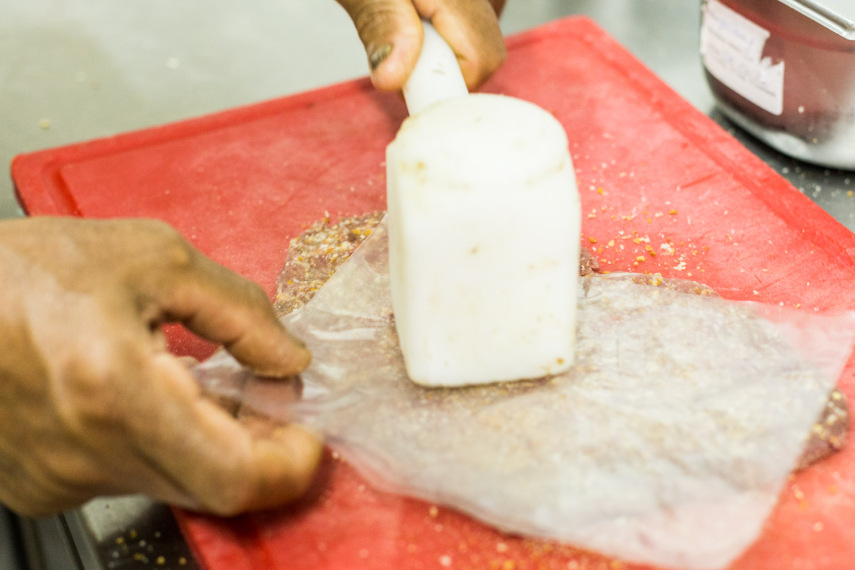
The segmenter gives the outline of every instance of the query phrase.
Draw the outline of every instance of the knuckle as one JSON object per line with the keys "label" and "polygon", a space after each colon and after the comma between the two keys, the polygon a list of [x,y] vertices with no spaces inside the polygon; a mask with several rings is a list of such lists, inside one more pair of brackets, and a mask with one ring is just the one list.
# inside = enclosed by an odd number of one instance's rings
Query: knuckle
{"label": "knuckle", "polygon": [[192,266],[196,258],[195,251],[186,243],[173,243],[163,248],[160,253],[162,263],[168,270],[176,272],[183,272],[189,270]]}
{"label": "knuckle", "polygon": [[229,475],[218,480],[216,486],[208,490],[200,500],[206,510],[216,515],[225,517],[234,516],[246,511],[254,502],[256,498],[256,490],[253,484],[245,478]]}
{"label": "knuckle", "polygon": [[55,496],[68,498],[77,496],[86,497],[93,495],[96,489],[104,488],[107,483],[102,472],[80,454],[66,454],[51,454],[42,464],[44,478],[49,487],[55,489]]}
{"label": "knuckle", "polygon": [[154,245],[160,258],[167,266],[180,269],[190,267],[197,257],[197,251],[177,230],[166,224],[159,221],[155,223],[158,242]]}
{"label": "knuckle", "polygon": [[142,267],[164,267],[168,269],[182,269],[190,267],[196,259],[198,254],[196,249],[177,230],[167,223],[159,220],[149,219],[136,220],[134,231],[146,237],[143,246],[145,250],[141,255]]}
{"label": "knuckle", "polygon": [[268,313],[272,312],[269,298],[263,288],[258,284],[248,280],[244,280],[246,294],[248,302],[255,306],[264,313]]}
{"label": "knuckle", "polygon": [[116,387],[120,381],[111,369],[102,369],[87,358],[75,358],[69,366],[62,380],[61,394],[57,394],[56,402],[58,415],[64,428],[73,434],[80,435],[86,434],[95,426],[115,426],[121,417],[122,403],[116,395]]}
{"label": "knuckle", "polygon": [[51,397],[59,428],[69,440],[84,445],[93,437],[115,436],[126,431],[135,417],[140,415],[139,408],[147,399],[139,397],[145,387],[131,377],[142,374],[147,365],[143,348],[128,339],[89,338],[86,350],[79,350],[70,355],[54,379]]}

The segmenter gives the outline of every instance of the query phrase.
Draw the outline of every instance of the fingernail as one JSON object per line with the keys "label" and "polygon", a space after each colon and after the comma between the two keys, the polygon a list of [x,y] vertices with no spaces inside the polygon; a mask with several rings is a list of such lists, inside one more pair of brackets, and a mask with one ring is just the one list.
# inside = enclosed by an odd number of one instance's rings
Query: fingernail
{"label": "fingernail", "polygon": [[392,44],[386,44],[379,47],[372,49],[369,54],[369,62],[371,70],[376,70],[389,55],[392,51],[393,47]]}

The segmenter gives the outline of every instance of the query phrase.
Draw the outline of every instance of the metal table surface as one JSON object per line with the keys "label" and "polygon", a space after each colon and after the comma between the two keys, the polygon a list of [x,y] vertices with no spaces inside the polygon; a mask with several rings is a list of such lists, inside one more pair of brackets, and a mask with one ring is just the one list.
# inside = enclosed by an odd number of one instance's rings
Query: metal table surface
{"label": "metal table surface", "polygon": [[[174,2],[159,0],[0,0],[0,157],[7,171],[13,155],[179,120],[294,93],[366,75],[365,57],[349,19],[333,0],[292,0],[238,3],[221,0]],[[738,129],[717,112],[703,76],[698,53],[699,2],[691,0],[510,0],[501,24],[508,35],[569,14],[588,14],[688,101],[715,120],[844,225],[855,231],[855,173],[809,165],[779,154]],[[76,510],[43,521],[20,520],[16,540],[24,543],[28,565],[34,568],[79,568],[89,570],[130,567],[198,568],[167,506],[142,497],[99,498]],[[0,178],[0,217],[21,216],[9,176]]]}

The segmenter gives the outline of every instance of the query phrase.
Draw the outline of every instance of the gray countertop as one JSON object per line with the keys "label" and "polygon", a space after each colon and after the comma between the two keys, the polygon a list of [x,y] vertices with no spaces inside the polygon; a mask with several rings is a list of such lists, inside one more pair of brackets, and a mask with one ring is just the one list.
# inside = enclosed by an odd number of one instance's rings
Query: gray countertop
{"label": "gray countertop", "polygon": [[[0,158],[8,175],[0,177],[0,217],[21,216],[8,173],[10,160],[18,154],[171,122],[277,97],[367,75],[365,57],[348,17],[333,0],[226,1],[115,0],[0,0]],[[571,14],[588,14],[700,111],[710,116],[844,225],[855,230],[855,203],[849,188],[855,173],[812,166],[781,155],[741,132],[715,110],[712,96],[704,80],[698,54],[699,0],[510,0],[502,24],[507,35]],[[35,567],[100,569],[125,567],[190,568],[197,567],[166,506],[140,497],[99,499],[63,516],[41,521],[22,521],[23,535],[30,538],[30,564]]]}

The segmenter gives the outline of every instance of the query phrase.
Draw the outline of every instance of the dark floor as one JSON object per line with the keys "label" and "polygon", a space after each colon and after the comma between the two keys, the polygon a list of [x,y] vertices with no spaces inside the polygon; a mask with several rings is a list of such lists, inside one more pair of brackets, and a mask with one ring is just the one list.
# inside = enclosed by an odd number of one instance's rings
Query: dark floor
{"label": "dark floor", "polygon": [[14,516],[0,505],[0,570],[22,570],[24,567],[21,557],[21,540],[18,534]]}

